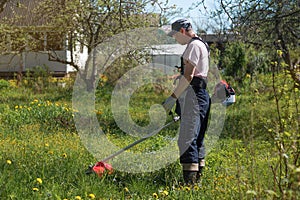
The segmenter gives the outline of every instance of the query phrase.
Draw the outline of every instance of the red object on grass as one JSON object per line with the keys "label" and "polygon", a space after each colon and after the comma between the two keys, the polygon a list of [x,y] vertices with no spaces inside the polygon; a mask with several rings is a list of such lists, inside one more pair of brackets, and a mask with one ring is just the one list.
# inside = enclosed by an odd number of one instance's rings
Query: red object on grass
{"label": "red object on grass", "polygon": [[113,172],[113,169],[111,165],[107,163],[103,162],[99,161],[101,162],[97,162],[93,167],[93,171],[100,177],[104,174],[107,169],[109,175],[110,174]]}

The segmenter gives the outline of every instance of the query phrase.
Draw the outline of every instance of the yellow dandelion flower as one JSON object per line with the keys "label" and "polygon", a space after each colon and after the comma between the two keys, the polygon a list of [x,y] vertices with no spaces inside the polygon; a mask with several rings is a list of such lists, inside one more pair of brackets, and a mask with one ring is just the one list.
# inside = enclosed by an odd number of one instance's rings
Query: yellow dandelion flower
{"label": "yellow dandelion flower", "polygon": [[186,186],[184,188],[185,191],[190,191],[192,189],[190,187]]}
{"label": "yellow dandelion flower", "polygon": [[38,102],[38,99],[34,99],[33,102]]}
{"label": "yellow dandelion flower", "polygon": [[169,194],[169,192],[165,190],[161,192],[163,196],[168,196]]}
{"label": "yellow dandelion flower", "polygon": [[152,194],[153,198],[158,199],[158,194],[156,193],[154,193]]}
{"label": "yellow dandelion flower", "polygon": [[101,74],[100,77],[101,81],[106,82],[108,81],[108,77],[103,74]]}
{"label": "yellow dandelion flower", "polygon": [[91,199],[95,199],[95,195],[94,194],[90,194],[87,196]]}
{"label": "yellow dandelion flower", "polygon": [[36,188],[31,189],[36,192],[39,191],[39,190],[40,189]]}
{"label": "yellow dandelion flower", "polygon": [[129,192],[129,190],[126,186],[124,189],[125,192]]}
{"label": "yellow dandelion flower", "polygon": [[277,50],[277,55],[280,57],[282,57],[283,53],[283,51],[281,50]]}
{"label": "yellow dandelion flower", "polygon": [[12,161],[10,160],[6,160],[6,163],[10,165],[12,164]]}
{"label": "yellow dandelion flower", "polygon": [[65,153],[63,153],[62,156],[63,158],[67,158],[67,154]]}
{"label": "yellow dandelion flower", "polygon": [[104,113],[101,111],[96,111],[96,114],[100,115]]}
{"label": "yellow dandelion flower", "polygon": [[194,185],[193,189],[196,191],[200,190],[199,189],[199,186],[198,185]]}
{"label": "yellow dandelion flower", "polygon": [[43,184],[41,183],[43,182],[41,178],[37,178],[36,180],[39,184]]}
{"label": "yellow dandelion flower", "polygon": [[20,107],[17,105],[16,104],[15,109],[18,109]]}
{"label": "yellow dandelion flower", "polygon": [[49,144],[47,143],[45,143],[45,147],[49,147]]}
{"label": "yellow dandelion flower", "polygon": [[83,199],[79,196],[76,196],[75,199],[76,200],[80,200]]}

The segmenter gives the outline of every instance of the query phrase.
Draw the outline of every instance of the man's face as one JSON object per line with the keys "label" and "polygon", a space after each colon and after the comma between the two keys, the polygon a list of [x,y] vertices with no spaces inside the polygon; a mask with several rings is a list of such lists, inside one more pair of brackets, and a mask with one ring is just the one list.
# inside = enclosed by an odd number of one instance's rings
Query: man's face
{"label": "man's face", "polygon": [[177,32],[177,33],[173,35],[173,37],[179,44],[183,45],[187,44],[190,40],[191,38],[187,36],[184,34],[185,32],[184,30],[183,33],[179,32]]}

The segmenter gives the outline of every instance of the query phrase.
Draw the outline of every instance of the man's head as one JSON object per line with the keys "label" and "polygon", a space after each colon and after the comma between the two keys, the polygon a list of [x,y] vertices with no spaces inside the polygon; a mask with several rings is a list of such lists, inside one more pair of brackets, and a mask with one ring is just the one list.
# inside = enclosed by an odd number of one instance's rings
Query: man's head
{"label": "man's head", "polygon": [[186,31],[190,31],[192,28],[192,26],[190,22],[188,21],[190,20],[184,19],[179,19],[172,23],[171,27],[172,27],[171,33],[170,31],[168,34],[168,36],[172,36],[171,37],[175,35],[176,33],[181,32],[182,34],[182,30]]}
{"label": "man's head", "polygon": [[185,19],[180,19],[171,24],[172,27],[172,29],[168,34],[168,36],[174,37],[176,41],[180,44],[184,45],[188,43],[188,42],[192,39],[190,38],[195,36],[195,34],[192,29],[192,26],[189,20]]}

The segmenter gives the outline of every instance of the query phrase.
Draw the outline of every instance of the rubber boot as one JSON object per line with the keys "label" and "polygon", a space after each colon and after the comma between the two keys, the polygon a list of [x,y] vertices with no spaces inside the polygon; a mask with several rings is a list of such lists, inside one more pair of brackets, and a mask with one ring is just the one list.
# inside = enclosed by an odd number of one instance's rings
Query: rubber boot
{"label": "rubber boot", "polygon": [[203,159],[201,159],[199,163],[199,169],[197,173],[197,180],[201,180],[200,179],[203,173],[203,170],[205,166],[205,160]]}
{"label": "rubber boot", "polygon": [[197,176],[198,172],[196,171],[185,171],[184,169],[183,174],[183,176],[185,184],[190,185],[194,185],[197,181]]}

